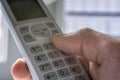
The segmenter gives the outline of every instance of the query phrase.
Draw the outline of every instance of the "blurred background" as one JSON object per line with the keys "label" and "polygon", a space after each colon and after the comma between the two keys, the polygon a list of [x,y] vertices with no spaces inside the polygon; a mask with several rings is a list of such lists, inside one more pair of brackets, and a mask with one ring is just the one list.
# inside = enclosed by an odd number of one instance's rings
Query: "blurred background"
{"label": "blurred background", "polygon": [[[120,36],[120,0],[43,0],[47,6],[58,24],[62,30],[62,31],[66,33],[73,32],[80,29],[85,27],[89,27],[100,32],[102,32],[119,38]],[[13,80],[13,79],[10,72],[11,66],[15,60],[23,56],[21,56],[19,51],[16,45],[12,36],[7,27],[8,26],[9,26],[4,19],[4,17],[2,14],[1,6],[2,6],[0,2],[0,80]]]}

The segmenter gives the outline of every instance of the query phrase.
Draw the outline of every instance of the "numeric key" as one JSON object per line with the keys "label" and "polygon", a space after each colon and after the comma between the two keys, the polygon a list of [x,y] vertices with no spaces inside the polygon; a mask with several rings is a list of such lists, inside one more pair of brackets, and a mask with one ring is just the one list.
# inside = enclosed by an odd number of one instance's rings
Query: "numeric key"
{"label": "numeric key", "polygon": [[65,64],[63,60],[55,60],[57,61],[53,61],[52,64],[53,64],[55,68],[60,68],[65,66]]}
{"label": "numeric key", "polygon": [[79,66],[74,66],[70,67],[70,70],[72,74],[76,74],[81,73],[81,70]]}
{"label": "numeric key", "polygon": [[60,57],[59,51],[55,50],[51,51],[47,53],[50,59],[55,59]]}
{"label": "numeric key", "polygon": [[31,53],[35,54],[43,52],[43,49],[41,45],[37,45],[30,47],[30,49]]}
{"label": "numeric key", "polygon": [[67,68],[64,68],[57,71],[57,72],[60,77],[63,78],[67,76],[70,76],[70,73]]}
{"label": "numeric key", "polygon": [[73,65],[77,63],[75,59],[73,58],[75,57],[67,57],[69,58],[65,58],[65,62],[69,65]]}
{"label": "numeric key", "polygon": [[55,49],[55,46],[51,43],[47,43],[43,44],[44,49],[47,50],[51,50]]}
{"label": "numeric key", "polygon": [[47,61],[48,59],[46,55],[44,54],[40,54],[34,57],[34,58],[37,63],[41,63]]}
{"label": "numeric key", "polygon": [[77,75],[79,76],[75,76],[75,80],[86,80],[85,76],[83,75]]}
{"label": "numeric key", "polygon": [[45,80],[58,80],[58,77],[56,73],[55,72],[52,72],[45,74],[44,77]]}
{"label": "numeric key", "polygon": [[45,63],[39,66],[40,70],[40,71],[45,72],[49,71],[53,69],[52,65],[49,63]]}

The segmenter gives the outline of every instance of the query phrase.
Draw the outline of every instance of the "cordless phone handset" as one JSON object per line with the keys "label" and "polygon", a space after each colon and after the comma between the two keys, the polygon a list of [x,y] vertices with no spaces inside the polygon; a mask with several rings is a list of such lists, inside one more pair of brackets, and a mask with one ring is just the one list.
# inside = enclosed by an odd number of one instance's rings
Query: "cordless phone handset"
{"label": "cordless phone handset", "polygon": [[67,54],[61,51],[56,48],[55,47],[51,41],[51,36],[56,33],[61,33],[61,31],[57,24],[51,15],[49,11],[45,5],[42,1],[43,0],[2,0],[2,8],[4,12],[4,15],[6,20],[9,24],[9,28],[14,38],[18,48],[19,48],[24,59],[25,59],[29,69],[33,78],[33,80],[90,80],[90,78],[87,73],[85,69],[78,59],[74,56],[69,54]]}

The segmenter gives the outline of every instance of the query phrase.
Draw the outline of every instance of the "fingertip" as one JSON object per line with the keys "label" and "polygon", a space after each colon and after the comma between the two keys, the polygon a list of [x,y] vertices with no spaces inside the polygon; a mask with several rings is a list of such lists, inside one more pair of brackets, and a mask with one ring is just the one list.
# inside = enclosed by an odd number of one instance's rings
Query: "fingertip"
{"label": "fingertip", "polygon": [[31,76],[27,66],[24,60],[22,59],[17,59],[19,60],[15,60],[17,61],[12,65],[11,72],[12,75],[15,80],[18,79],[16,80],[28,79],[29,77],[29,80],[30,80]]}
{"label": "fingertip", "polygon": [[59,49],[67,53],[76,54],[78,50],[76,49],[80,48],[77,46],[79,46],[77,37],[75,36],[77,36],[76,33],[70,33],[68,34],[59,34],[53,35],[52,40],[53,44]]}
{"label": "fingertip", "polygon": [[64,38],[61,38],[66,34],[62,34],[58,33],[60,34],[56,34],[52,36],[52,41],[56,47],[57,46],[60,45],[58,44],[62,42],[60,41]]}
{"label": "fingertip", "polygon": [[52,37],[52,40],[54,40],[58,38],[62,38],[60,37],[67,35],[62,33],[56,33],[58,34],[54,34]]}

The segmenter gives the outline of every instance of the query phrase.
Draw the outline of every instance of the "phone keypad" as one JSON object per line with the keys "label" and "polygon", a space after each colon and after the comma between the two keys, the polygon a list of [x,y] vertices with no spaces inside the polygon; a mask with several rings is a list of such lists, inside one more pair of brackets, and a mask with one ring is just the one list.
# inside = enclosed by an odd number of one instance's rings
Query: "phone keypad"
{"label": "phone keypad", "polygon": [[[78,75],[83,73],[80,67],[77,63],[78,63],[75,58],[75,56],[74,58],[71,54],[67,54],[64,52],[60,51],[56,49],[52,42],[46,42],[46,41],[44,42],[44,39],[48,38],[52,35],[60,32],[58,31],[60,30],[57,30],[55,25],[53,24],[55,23],[49,22],[48,23],[42,24],[37,24],[30,26],[23,26],[19,28],[20,32],[21,33],[22,33],[23,38],[26,43],[27,41],[27,44],[30,45],[29,49],[31,53],[32,56],[33,54],[33,58],[34,60],[38,65],[40,72],[42,72],[44,80],[86,80],[85,76],[83,75]],[[41,38],[44,43],[40,43],[39,44],[37,43],[41,40]],[[28,43],[32,43],[33,42],[37,45],[28,44]]]}

